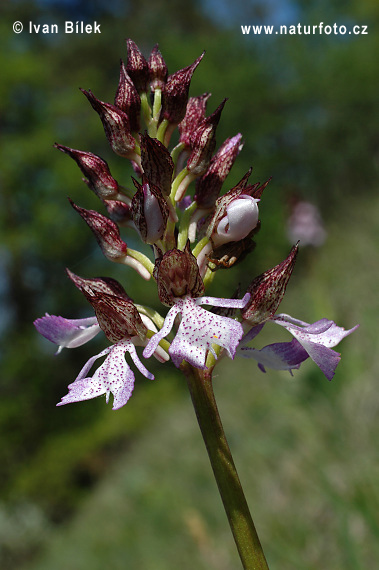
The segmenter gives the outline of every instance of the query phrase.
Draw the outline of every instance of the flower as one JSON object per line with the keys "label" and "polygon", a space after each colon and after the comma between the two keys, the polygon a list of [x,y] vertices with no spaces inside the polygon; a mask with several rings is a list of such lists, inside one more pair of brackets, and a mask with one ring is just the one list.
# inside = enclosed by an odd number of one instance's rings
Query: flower
{"label": "flower", "polygon": [[162,339],[170,333],[177,315],[181,313],[181,321],[175,337],[169,348],[169,353],[175,365],[179,367],[183,359],[197,368],[204,369],[208,350],[216,357],[212,344],[225,348],[230,357],[234,358],[237,346],[243,335],[243,329],[241,323],[228,317],[218,315],[202,309],[199,305],[208,304],[219,307],[232,308],[243,308],[251,297],[248,292],[242,300],[234,299],[225,299],[200,296],[204,291],[204,285],[202,281],[196,259],[190,249],[188,240],[184,251],[173,249],[165,253],[162,257],[157,259],[154,275],[157,281],[159,298],[163,304],[171,307],[165,319],[161,330],[152,337],[143,352],[145,358],[150,357]]}
{"label": "flower", "polygon": [[[94,307],[97,316],[85,319],[66,319],[60,316],[48,315],[36,320],[34,323],[38,332],[59,346],[58,353],[64,347],[73,348],[86,343],[102,330],[114,344],[88,360],[73,383],[69,385],[69,392],[58,405],[87,400],[104,394],[108,403],[110,393],[114,395],[113,410],[119,409],[127,402],[131,395],[134,385],[134,374],[125,360],[125,353],[129,353],[137,369],[147,378],[153,380],[154,376],[146,368],[138,357],[135,346],[143,346],[147,344],[146,333],[148,329],[154,332],[158,331],[150,318],[145,315],[140,315],[121,285],[115,280],[107,278],[84,279],[68,271],[68,275],[74,283],[84,294]],[[108,357],[92,376],[86,376],[95,361],[105,355]],[[159,346],[153,355],[162,362],[168,360],[168,355]]]}
{"label": "flower", "polygon": [[160,340],[170,333],[176,316],[181,313],[181,321],[175,337],[169,348],[169,353],[175,365],[179,367],[183,360],[199,369],[205,369],[206,354],[208,350],[217,357],[212,345],[215,344],[226,349],[229,356],[234,359],[237,346],[243,335],[243,329],[241,323],[233,319],[212,313],[203,309],[198,305],[207,304],[219,307],[232,308],[243,308],[251,295],[247,294],[243,299],[226,299],[210,297],[203,297],[193,298],[189,295],[174,299],[175,303],[166,316],[163,327],[151,339],[143,352],[143,357],[148,358],[156,349]]}
{"label": "flower", "polygon": [[248,358],[253,358],[258,361],[259,368],[265,373],[265,367],[281,370],[288,370],[292,373],[292,369],[298,369],[303,361],[310,357],[322,371],[329,381],[333,378],[337,366],[341,358],[339,353],[330,348],[335,346],[345,337],[349,335],[357,329],[359,324],[349,330],[337,326],[335,322],[324,318],[311,324],[299,320],[285,314],[279,314],[269,319],[269,320],[287,329],[295,338],[290,342],[281,342],[268,345],[260,350],[244,346],[250,341],[263,329],[264,323],[252,328],[242,340],[238,349],[239,355]]}

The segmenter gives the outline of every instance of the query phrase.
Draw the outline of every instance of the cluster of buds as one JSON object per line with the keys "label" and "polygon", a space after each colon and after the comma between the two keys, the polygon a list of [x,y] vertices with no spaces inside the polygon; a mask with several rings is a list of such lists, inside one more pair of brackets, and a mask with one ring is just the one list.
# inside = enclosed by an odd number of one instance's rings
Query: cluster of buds
{"label": "cluster of buds", "polygon": [[[187,67],[169,75],[166,64],[156,45],[147,61],[134,42],[127,39],[128,58],[126,64],[121,63],[119,83],[113,104],[101,101],[90,91],[81,90],[99,116],[111,148],[118,155],[131,161],[135,174],[132,185],[125,187],[114,179],[106,162],[99,156],[57,144],[56,148],[73,157],[84,175],[84,181],[100,200],[108,215],[70,203],[92,230],[103,253],[109,260],[130,266],[145,280],[155,279],[160,303],[169,309],[164,318],[157,310],[133,302],[121,284],[110,278],[82,278],[68,270],[68,276],[93,307],[94,315],[85,319],[69,319],[48,314],[34,322],[37,330],[61,349],[78,347],[103,331],[111,345],[87,362],[58,405],[89,399],[101,395],[113,395],[113,410],[126,404],[133,390],[134,373],[124,358],[127,352],[140,373],[150,379],[154,378],[137,355],[136,346],[143,347],[142,355],[145,360],[154,355],[162,364],[171,359],[176,367],[189,366],[211,369],[226,355],[233,359],[236,355],[255,359],[263,372],[268,367],[292,372],[309,356],[331,380],[341,356],[331,348],[355,329],[346,330],[325,319],[309,324],[276,312],[281,301],[294,266],[298,247],[294,246],[286,259],[275,267],[254,278],[241,299],[228,299],[206,296],[205,291],[217,274],[217,269],[228,269],[245,258],[254,248],[254,237],[260,226],[258,205],[268,182],[250,184],[251,168],[238,184],[221,195],[222,187],[243,145],[241,133],[225,140],[216,151],[216,132],[225,101],[221,102],[213,113],[207,115],[209,92],[196,97],[188,97],[191,79],[204,54]],[[259,350],[248,345],[269,321],[286,328],[294,337],[292,341],[272,344]],[[136,232],[144,243],[151,245],[151,257],[129,247],[120,235],[122,231]],[[89,372],[95,360],[105,355],[105,360],[91,376]],[[169,142],[177,127],[179,141],[172,149]],[[209,305],[219,308],[211,312],[200,306]]]}

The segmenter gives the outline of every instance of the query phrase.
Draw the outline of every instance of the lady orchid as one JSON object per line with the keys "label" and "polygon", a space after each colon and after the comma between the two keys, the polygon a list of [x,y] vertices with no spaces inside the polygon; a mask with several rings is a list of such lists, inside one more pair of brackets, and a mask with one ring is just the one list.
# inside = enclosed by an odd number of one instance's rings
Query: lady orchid
{"label": "lady orchid", "polygon": [[[111,345],[88,360],[58,406],[106,395],[106,402],[113,394],[113,409],[120,409],[130,398],[134,384],[134,373],[124,357],[127,353],[136,369],[149,380],[155,378],[142,362],[154,355],[163,364],[169,360],[185,374],[199,423],[244,568],[268,568],[225,437],[212,390],[212,370],[225,355],[233,359],[237,355],[255,359],[263,372],[267,368],[294,371],[310,356],[330,381],[341,356],[331,348],[357,328],[345,330],[326,318],[310,324],[277,312],[295,263],[298,244],[283,262],[252,280],[242,298],[227,299],[207,296],[205,292],[221,268],[226,269],[243,260],[255,247],[253,238],[260,228],[258,205],[268,182],[249,184],[251,168],[237,184],[221,195],[222,187],[243,145],[241,133],[237,133],[216,148],[216,131],[226,100],[207,116],[209,93],[189,98],[190,79],[203,58],[204,52],[190,65],[170,75],[163,57],[156,45],[147,61],[133,40],[128,39],[128,63],[121,63],[119,82],[113,103],[102,102],[91,91],[81,90],[99,116],[112,151],[131,162],[135,176],[126,188],[114,179],[107,163],[99,156],[58,144],[54,146],[75,160],[83,174],[86,185],[97,195],[108,215],[71,203],[92,231],[103,253],[109,260],[132,268],[144,280],[155,279],[159,301],[169,309],[165,317],[157,309],[134,303],[120,283],[110,278],[81,278],[68,270],[69,277],[90,303],[93,313],[85,319],[73,319],[47,314],[34,322],[39,333],[61,348],[78,348],[102,331]],[[260,349],[248,345],[269,321],[283,327],[294,336],[293,341],[274,343]],[[127,231],[151,246],[150,257],[128,246],[120,234]],[[107,357],[91,376],[90,371],[96,360]],[[178,128],[178,142],[173,148],[169,141]],[[136,347],[142,347],[142,354],[138,356]],[[209,311],[201,305],[216,307]]]}

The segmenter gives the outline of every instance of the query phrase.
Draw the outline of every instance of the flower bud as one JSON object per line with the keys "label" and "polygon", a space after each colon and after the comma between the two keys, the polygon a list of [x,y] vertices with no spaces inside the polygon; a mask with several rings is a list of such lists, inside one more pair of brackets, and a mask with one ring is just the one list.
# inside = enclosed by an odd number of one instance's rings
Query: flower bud
{"label": "flower bud", "polygon": [[129,119],[130,129],[133,132],[138,132],[140,129],[140,117],[141,101],[138,92],[135,87],[127,72],[123,61],[121,61],[119,83],[115,98],[114,105],[126,113]]}
{"label": "flower bud", "polygon": [[284,295],[286,287],[292,273],[295,263],[298,250],[298,243],[291,250],[287,258],[282,262],[273,268],[256,277],[249,286],[247,290],[251,295],[250,300],[242,312],[242,316],[251,326],[255,326],[271,318],[275,313]]}
{"label": "flower bud", "polygon": [[199,96],[189,98],[186,108],[186,112],[183,120],[179,123],[178,128],[180,135],[179,141],[189,147],[190,147],[190,138],[205,118],[207,101],[211,95],[210,93],[205,93]]}
{"label": "flower bud", "polygon": [[133,82],[138,93],[147,92],[149,79],[149,69],[148,64],[146,60],[137,46],[131,39],[127,39],[127,48],[128,56],[126,70],[129,76]]}
{"label": "flower bud", "polygon": [[215,202],[219,195],[223,183],[230,171],[238,154],[241,150],[243,146],[242,140],[242,136],[239,132],[235,137],[226,139],[211,160],[208,168],[204,175],[196,181],[196,192],[194,198],[197,203],[199,208],[205,209],[209,209],[213,207]]}
{"label": "flower bud", "polygon": [[80,151],[55,143],[54,147],[72,157],[78,165],[86,179],[84,179],[85,182],[94,193],[101,199],[107,200],[118,195],[119,191],[119,186],[117,182],[111,175],[107,162],[98,156],[89,152]]}
{"label": "flower bud", "polygon": [[149,80],[152,91],[155,91],[155,89],[159,89],[163,90],[167,79],[168,73],[167,66],[161,53],[158,48],[158,44],[156,44],[153,49],[150,55],[148,63],[149,71]]}
{"label": "flower bud", "polygon": [[138,183],[134,178],[133,181],[137,189],[137,191],[133,197],[131,206],[134,223],[140,233],[141,237],[145,243],[153,244],[162,238],[165,231],[169,212],[167,202],[163,197],[159,188],[149,182],[144,175],[142,185]]}
{"label": "flower bud", "polygon": [[246,195],[242,195],[226,207],[226,214],[219,222],[212,235],[212,241],[216,247],[228,242],[241,240],[249,235],[253,229],[258,225],[259,213],[256,199]]}
{"label": "flower bud", "polygon": [[141,151],[141,162],[144,173],[149,181],[160,189],[164,196],[170,195],[172,178],[174,168],[174,164],[170,154],[166,147],[156,138],[152,138],[146,133],[141,135],[140,141]]}
{"label": "flower bud", "polygon": [[98,113],[103,125],[106,136],[111,147],[114,152],[119,155],[130,159],[137,158],[134,150],[136,146],[136,142],[131,133],[129,119],[127,114],[116,106],[101,101],[94,96],[91,91],[81,90],[85,96],[86,96],[94,110]]}
{"label": "flower bud", "polygon": [[112,221],[116,223],[116,224],[125,225],[132,220],[132,213],[130,205],[118,200],[105,200],[104,204]]}
{"label": "flower bud", "polygon": [[[229,205],[243,194],[248,196],[248,182],[252,169],[250,168],[248,172],[244,176],[237,185],[230,190],[225,194],[217,199],[215,205],[215,210],[208,225],[206,232],[207,237],[213,239],[213,237],[216,233],[218,225],[223,218],[228,215],[227,209]],[[227,228],[227,222],[224,222],[224,232]],[[251,210],[251,203],[250,205],[250,212]],[[246,201],[245,205],[248,205]]]}
{"label": "flower bud", "polygon": [[216,144],[215,136],[216,130],[226,99],[225,99],[210,116],[204,119],[190,138],[190,143],[191,153],[187,163],[187,168],[190,173],[197,176],[204,174],[208,167]]}
{"label": "flower bud", "polygon": [[176,72],[168,77],[163,93],[163,98],[161,115],[161,119],[167,119],[170,123],[177,124],[181,122],[185,115],[188,98],[189,88],[193,73],[203,57],[205,52],[203,52],[195,61],[193,64]]}
{"label": "flower bud", "polygon": [[161,302],[167,306],[173,306],[175,298],[182,297],[189,295],[194,298],[202,295],[204,291],[204,285],[200,275],[196,259],[190,249],[188,240],[184,251],[173,249],[165,253],[162,258],[157,259],[154,271],[154,277],[156,278],[158,286],[158,295]]}
{"label": "flower bud", "polygon": [[121,239],[118,227],[112,220],[93,210],[87,210],[76,205],[70,200],[70,202],[73,207],[81,216],[87,224],[94,234],[97,241],[104,255],[112,261],[120,261],[126,257],[127,253],[127,244]]}

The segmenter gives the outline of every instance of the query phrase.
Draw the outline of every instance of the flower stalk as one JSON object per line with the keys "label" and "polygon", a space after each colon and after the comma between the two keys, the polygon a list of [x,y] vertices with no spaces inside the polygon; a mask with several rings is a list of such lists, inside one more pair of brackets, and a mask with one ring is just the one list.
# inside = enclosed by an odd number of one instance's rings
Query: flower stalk
{"label": "flower stalk", "polygon": [[212,382],[212,369],[202,370],[197,369],[187,364],[183,364],[181,368],[186,377],[188,386],[199,425],[208,454],[230,526],[240,557],[244,570],[268,570],[268,565],[250,512],[225,434],[215,399]]}

